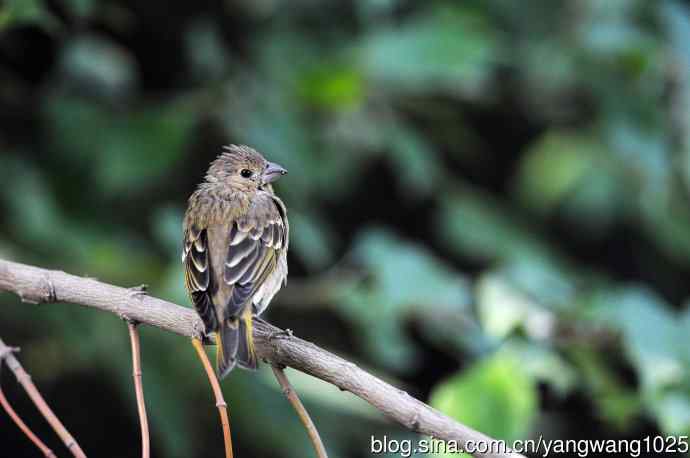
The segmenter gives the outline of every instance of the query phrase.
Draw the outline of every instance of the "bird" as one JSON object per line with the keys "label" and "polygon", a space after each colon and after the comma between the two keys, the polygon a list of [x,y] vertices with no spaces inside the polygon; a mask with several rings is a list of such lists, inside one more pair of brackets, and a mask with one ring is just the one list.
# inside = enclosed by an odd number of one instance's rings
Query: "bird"
{"label": "bird", "polygon": [[267,161],[257,150],[245,145],[223,146],[223,151],[210,165],[204,179],[190,196],[183,222],[183,244],[182,259],[186,289],[197,312],[204,324],[206,336],[215,332],[218,347],[216,363],[218,376],[223,380],[237,364],[241,368],[253,370],[258,366],[252,332],[253,318],[264,312],[275,295],[287,282],[288,266],[289,226],[286,206],[273,190],[272,182],[288,173],[286,169],[275,163]]}

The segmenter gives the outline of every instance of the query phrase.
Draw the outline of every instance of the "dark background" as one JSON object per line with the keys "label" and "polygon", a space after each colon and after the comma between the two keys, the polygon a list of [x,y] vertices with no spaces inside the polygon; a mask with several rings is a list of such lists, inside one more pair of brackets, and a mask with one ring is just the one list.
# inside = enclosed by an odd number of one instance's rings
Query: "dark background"
{"label": "dark background", "polygon": [[[475,428],[498,438],[623,439],[690,434],[690,105],[690,6],[683,1],[447,1],[361,0],[350,2],[299,0],[147,2],[76,0],[13,0],[0,6],[0,257],[89,276],[123,286],[149,284],[151,294],[186,305],[179,254],[182,216],[188,197],[223,144],[246,142],[291,171],[276,187],[288,206],[292,230],[289,285],[275,299],[265,318],[359,364]],[[53,408],[90,456],[135,457],[141,455],[126,325],[117,318],[73,305],[30,306],[7,294],[0,295],[0,337],[23,350],[19,357]],[[217,412],[201,368],[188,341],[155,329],[141,328],[145,386],[155,457],[218,457],[223,451]],[[223,385],[230,409],[237,456],[313,456],[305,434],[265,365],[255,374],[236,370]],[[317,423],[331,457],[369,457],[370,437],[418,438],[389,423],[366,403],[306,375],[287,371]],[[67,454],[6,369],[1,375],[4,392],[22,417],[61,457]],[[2,412],[0,419],[1,456],[40,455]]]}

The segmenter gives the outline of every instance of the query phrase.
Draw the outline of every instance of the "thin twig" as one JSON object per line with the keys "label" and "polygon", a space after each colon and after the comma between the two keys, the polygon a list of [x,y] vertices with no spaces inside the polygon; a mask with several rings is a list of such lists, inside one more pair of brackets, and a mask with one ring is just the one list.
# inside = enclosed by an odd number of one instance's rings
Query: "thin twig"
{"label": "thin twig", "polygon": [[133,377],[141,429],[142,458],[150,458],[150,439],[148,422],[145,403],[142,379],[142,373],[140,353],[140,346],[139,335],[136,322],[127,321],[132,352]]}
{"label": "thin twig", "polygon": [[318,431],[308,413],[286,375],[283,368],[276,365],[271,365],[272,370],[286,397],[298,415],[308,434],[318,458],[328,458],[328,456]]}
{"label": "thin twig", "polygon": [[192,337],[192,344],[197,352],[199,358],[203,365],[212,388],[215,398],[217,407],[220,415],[223,432],[226,458],[233,458],[233,451],[232,442],[229,419],[227,411],[227,405],[223,397],[222,391],[218,379],[205,351],[202,342],[198,339]]}
{"label": "thin twig", "polygon": [[50,448],[45,445],[28,427],[21,419],[11,406],[4,394],[0,386],[0,403],[4,409],[18,427],[43,454],[47,458],[55,458],[55,455]]}
{"label": "thin twig", "polygon": [[[460,447],[464,448],[469,444],[494,444],[494,440],[484,434],[462,424],[346,360],[297,337],[285,338],[269,338],[280,335],[280,328],[256,320],[253,327],[257,357],[270,363],[287,366],[313,376],[362,398],[392,420],[411,430],[440,440],[453,441]],[[41,303],[65,302],[82,305],[111,313],[188,337],[202,338],[204,326],[195,311],[151,296],[133,297],[130,290],[90,279],[4,260],[0,260],[0,290],[16,293],[24,302]],[[497,451],[491,446],[486,453],[476,452],[475,456],[484,458],[517,457],[522,455],[509,451]]]}
{"label": "thin twig", "polygon": [[74,438],[60,421],[47,404],[44,399],[31,380],[30,376],[23,368],[19,362],[14,356],[10,348],[0,338],[0,355],[4,355],[4,360],[8,367],[14,374],[17,380],[22,386],[38,409],[75,458],[86,458],[86,456]]}

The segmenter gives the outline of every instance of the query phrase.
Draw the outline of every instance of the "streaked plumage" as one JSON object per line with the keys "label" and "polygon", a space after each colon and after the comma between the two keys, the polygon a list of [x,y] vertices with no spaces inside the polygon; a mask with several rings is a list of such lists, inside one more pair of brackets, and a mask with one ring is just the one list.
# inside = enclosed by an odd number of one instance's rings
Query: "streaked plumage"
{"label": "streaked plumage", "polygon": [[219,340],[217,361],[219,376],[225,377],[236,364],[253,370],[257,366],[252,337],[252,316],[261,314],[287,279],[287,253],[289,242],[289,228],[285,206],[274,193],[270,183],[286,172],[283,168],[267,161],[256,151],[246,146],[231,145],[211,164],[204,181],[191,196],[184,220],[184,243],[182,257],[185,269],[185,284],[197,311],[205,325],[207,333],[215,332]]}

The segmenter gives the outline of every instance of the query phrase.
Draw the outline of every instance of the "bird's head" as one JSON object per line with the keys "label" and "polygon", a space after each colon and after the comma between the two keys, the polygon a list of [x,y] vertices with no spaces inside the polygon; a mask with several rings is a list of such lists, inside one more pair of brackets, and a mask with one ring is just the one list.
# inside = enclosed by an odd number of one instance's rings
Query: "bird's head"
{"label": "bird's head", "polygon": [[246,192],[254,192],[266,187],[270,190],[270,183],[287,174],[287,170],[277,164],[268,161],[257,151],[247,146],[240,145],[223,146],[224,152],[211,164],[205,180],[210,183],[221,183],[229,186],[233,189]]}

